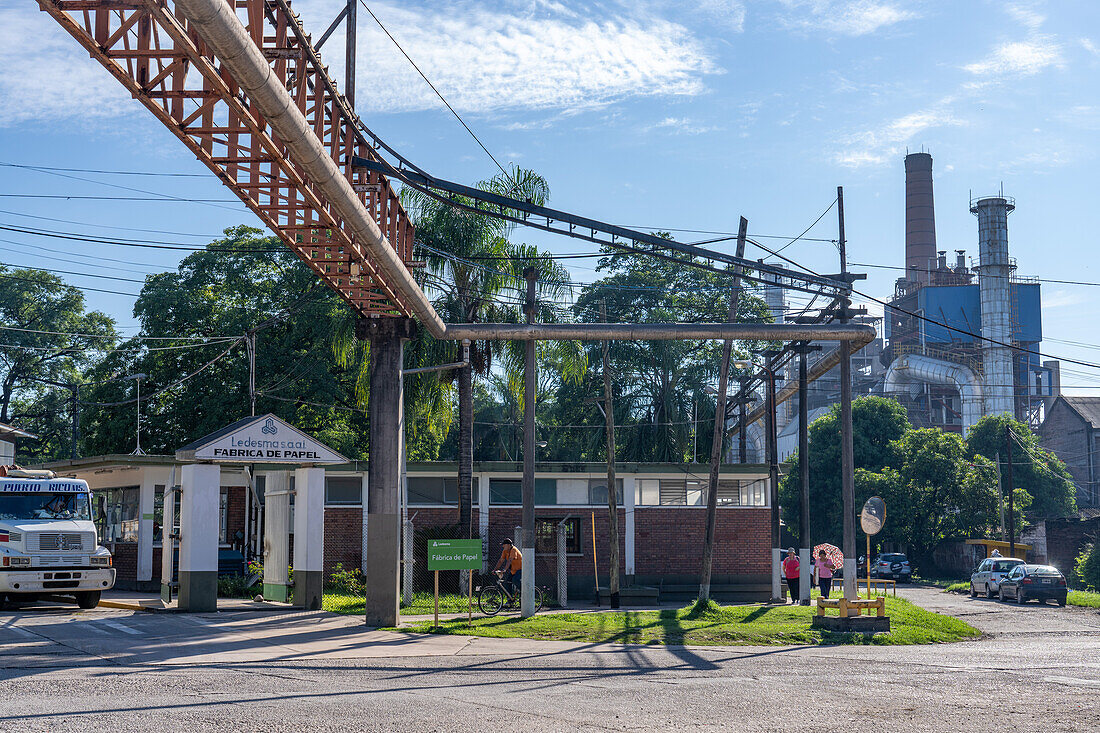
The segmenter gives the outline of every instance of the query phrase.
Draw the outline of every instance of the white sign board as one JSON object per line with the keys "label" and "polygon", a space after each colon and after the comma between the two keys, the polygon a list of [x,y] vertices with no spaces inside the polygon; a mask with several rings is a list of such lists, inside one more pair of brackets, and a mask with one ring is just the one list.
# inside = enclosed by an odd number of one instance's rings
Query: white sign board
{"label": "white sign board", "polygon": [[271,414],[240,421],[221,431],[216,432],[177,451],[176,459],[185,460],[243,463],[339,464],[348,462],[346,458],[277,417]]}

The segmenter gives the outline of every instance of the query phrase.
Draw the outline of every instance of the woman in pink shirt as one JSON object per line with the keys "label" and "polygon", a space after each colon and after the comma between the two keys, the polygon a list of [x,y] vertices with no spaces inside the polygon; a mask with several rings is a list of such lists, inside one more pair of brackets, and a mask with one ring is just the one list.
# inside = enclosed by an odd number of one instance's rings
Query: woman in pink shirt
{"label": "woman in pink shirt", "polygon": [[787,556],[782,563],[782,569],[789,591],[792,604],[798,603],[799,595],[798,589],[800,572],[800,562],[796,555],[794,548],[789,548]]}
{"label": "woman in pink shirt", "polygon": [[835,567],[832,561],[829,560],[824,550],[820,550],[819,555],[815,562],[815,569],[817,573],[821,597],[828,598],[831,590],[831,584]]}

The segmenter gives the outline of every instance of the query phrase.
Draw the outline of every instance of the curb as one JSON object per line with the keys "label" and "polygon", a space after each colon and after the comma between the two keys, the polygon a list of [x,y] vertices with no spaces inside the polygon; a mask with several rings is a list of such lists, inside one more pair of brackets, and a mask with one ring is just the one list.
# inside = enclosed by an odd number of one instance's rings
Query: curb
{"label": "curb", "polygon": [[149,612],[161,612],[166,610],[166,609],[129,602],[113,600],[100,600],[97,607]]}

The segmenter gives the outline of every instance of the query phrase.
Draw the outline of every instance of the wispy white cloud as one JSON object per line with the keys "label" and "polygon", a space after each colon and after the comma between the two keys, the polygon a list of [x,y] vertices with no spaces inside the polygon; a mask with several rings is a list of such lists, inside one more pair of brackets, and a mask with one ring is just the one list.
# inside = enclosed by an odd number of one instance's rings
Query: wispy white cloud
{"label": "wispy white cloud", "polygon": [[837,36],[860,36],[870,34],[903,21],[919,17],[915,11],[901,7],[898,3],[887,0],[779,0],[788,10],[781,18],[781,22],[791,28],[808,31],[818,31]]}
{"label": "wispy white cloud", "polygon": [[1046,16],[1037,9],[1037,5],[1033,2],[1018,2],[1005,5],[1005,10],[1009,15],[1013,19],[1030,32],[1037,32],[1042,25],[1046,21]]}
{"label": "wispy white cloud", "polygon": [[1088,299],[1078,293],[1074,293],[1066,290],[1057,290],[1052,293],[1044,294],[1042,305],[1044,309],[1071,307],[1075,307],[1087,302]]}
{"label": "wispy white cloud", "polygon": [[92,122],[138,111],[138,107],[121,86],[96,62],[49,16],[33,5],[19,3],[0,7],[0,100],[0,128],[35,121]]}
{"label": "wispy white cloud", "polygon": [[[520,110],[549,110],[561,115],[607,106],[628,98],[692,96],[706,93],[705,76],[722,72],[701,40],[683,25],[653,14],[645,7],[614,3],[593,7],[576,2],[503,0],[492,6],[472,0],[459,0],[442,9],[437,4],[399,3],[372,2],[371,7],[426,74],[460,112],[493,113]],[[36,121],[94,121],[141,111],[121,86],[46,14],[21,2],[0,8],[0,126]],[[365,13],[361,13],[359,31],[357,105],[361,112],[371,114],[439,109],[441,103],[403,56]],[[344,4],[341,0],[317,0],[295,6],[316,38]],[[334,79],[343,79],[342,29],[327,41],[324,55]],[[717,2],[705,4],[735,21],[739,2]]]}
{"label": "wispy white cloud", "polygon": [[[373,3],[371,8],[421,68],[459,112],[494,113],[511,110],[551,110],[566,112],[598,108],[632,97],[700,95],[706,91],[704,76],[721,71],[702,42],[683,25],[655,15],[645,6],[609,5],[592,6],[557,2],[532,4],[506,1],[492,6],[471,0],[458,0],[442,12],[437,4]],[[357,104],[361,112],[373,113],[418,111],[440,108],[441,103],[403,56],[369,18],[359,29]],[[344,4],[339,0],[326,0],[297,7],[308,27],[321,28]],[[342,73],[342,55],[334,54],[327,60],[338,79]],[[328,43],[340,45],[339,31]]]}
{"label": "wispy white cloud", "polygon": [[1060,67],[1063,63],[1061,48],[1051,37],[1037,36],[1029,40],[1008,42],[996,46],[986,58],[963,67],[966,71],[978,76],[1003,76],[1007,75],[1026,76],[1035,74],[1051,66]]}
{"label": "wispy white cloud", "polygon": [[709,21],[716,23],[719,27],[739,33],[743,31],[746,12],[744,3],[739,0],[700,0],[698,4],[698,12]]}
{"label": "wispy white cloud", "polygon": [[1086,37],[1079,38],[1080,45],[1088,52],[1094,56],[1100,56],[1100,47],[1090,39]]}
{"label": "wispy white cloud", "polygon": [[964,126],[965,122],[949,112],[949,99],[945,99],[928,109],[897,117],[872,130],[866,130],[848,137],[843,147],[834,158],[835,162],[845,167],[856,168],[868,165],[878,165],[894,159],[902,152],[907,144],[916,144],[921,133],[938,128]]}
{"label": "wispy white cloud", "polygon": [[675,134],[692,135],[698,135],[714,131],[721,129],[716,126],[702,124],[696,121],[686,117],[669,117],[665,118],[653,125],[653,128],[669,130]]}

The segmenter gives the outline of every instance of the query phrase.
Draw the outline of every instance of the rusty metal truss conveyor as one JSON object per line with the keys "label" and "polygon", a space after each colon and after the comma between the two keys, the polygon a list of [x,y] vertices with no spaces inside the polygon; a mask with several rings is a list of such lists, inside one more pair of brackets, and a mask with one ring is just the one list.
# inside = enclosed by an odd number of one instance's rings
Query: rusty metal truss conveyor
{"label": "rusty metal truss conveyor", "polygon": [[[363,316],[420,315],[408,296],[395,286],[379,257],[348,225],[346,213],[335,206],[308,170],[308,163],[286,145],[262,111],[180,8],[183,3],[152,0],[39,0],[41,6],[201,160],[228,187],[322,279]],[[374,159],[374,152],[360,132],[353,112],[335,86],[286,0],[234,0],[231,7],[310,129],[379,228],[381,238],[402,264],[412,260],[414,228],[386,176],[351,165],[352,158]]]}

